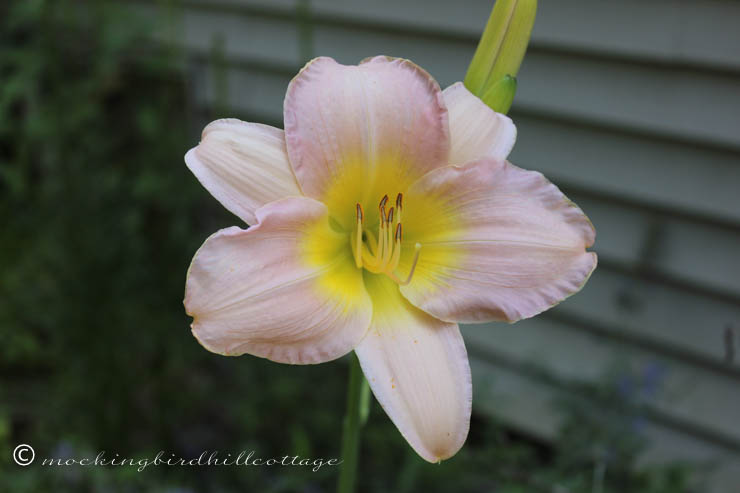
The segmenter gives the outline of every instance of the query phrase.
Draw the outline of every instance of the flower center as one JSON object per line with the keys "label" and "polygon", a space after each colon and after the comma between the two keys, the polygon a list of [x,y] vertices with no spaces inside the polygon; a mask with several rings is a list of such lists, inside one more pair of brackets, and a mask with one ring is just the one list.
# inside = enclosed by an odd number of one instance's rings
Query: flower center
{"label": "flower center", "polygon": [[363,209],[360,203],[356,203],[356,214],[357,220],[355,230],[350,236],[350,240],[355,261],[358,268],[364,268],[370,272],[378,274],[384,274],[400,285],[407,285],[412,279],[419,257],[419,253],[422,245],[417,242],[414,247],[414,255],[411,267],[405,279],[401,279],[397,270],[401,257],[403,238],[403,228],[401,223],[403,206],[403,194],[398,193],[395,206],[386,211],[386,206],[388,202],[388,195],[383,196],[379,204],[379,219],[376,237],[370,229],[365,230],[365,217]]}

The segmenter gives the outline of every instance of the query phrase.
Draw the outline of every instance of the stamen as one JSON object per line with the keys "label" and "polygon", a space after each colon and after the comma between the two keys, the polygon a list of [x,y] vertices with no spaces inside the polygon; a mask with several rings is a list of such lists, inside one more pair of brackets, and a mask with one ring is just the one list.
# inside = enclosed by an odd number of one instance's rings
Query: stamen
{"label": "stamen", "polygon": [[389,266],[389,271],[393,272],[397,267],[400,260],[401,247],[402,235],[402,226],[399,222],[396,227],[394,238],[395,242],[393,254]]}
{"label": "stamen", "polygon": [[397,270],[400,262],[403,239],[403,228],[401,220],[403,205],[403,193],[398,193],[395,202],[395,206],[385,211],[388,203],[388,195],[384,195],[378,205],[379,217],[377,239],[370,230],[364,231],[364,211],[360,203],[356,203],[356,214],[357,222],[355,234],[351,237],[352,249],[356,264],[358,268],[363,268],[375,274],[384,274],[400,285],[408,285],[413,277],[418,262],[421,246],[420,242],[415,244],[415,251],[410,270],[404,281],[400,279]]}
{"label": "stamen", "polygon": [[398,193],[396,200],[397,220],[400,225],[401,222],[401,217],[403,202],[403,195],[402,193]]}
{"label": "stamen", "polygon": [[392,257],[393,243],[393,237],[392,239],[393,231],[392,227],[393,221],[394,209],[392,206],[386,217],[386,235],[385,242],[386,248],[383,254],[381,264],[382,268],[385,268],[388,264]]}
{"label": "stamen", "polygon": [[384,250],[385,243],[384,239],[385,235],[384,234],[385,204],[387,201],[387,194],[380,202],[378,207],[379,211],[378,236],[378,247],[375,253],[376,257],[376,264],[382,257],[382,253]]}
{"label": "stamen", "polygon": [[366,246],[364,246],[362,251],[363,267],[371,272],[376,273],[380,273],[380,272],[376,257],[370,253]]}
{"label": "stamen", "polygon": [[370,250],[370,252],[373,256],[376,255],[379,247],[376,239],[372,232],[368,230],[365,234],[368,241],[368,245]]}
{"label": "stamen", "polygon": [[[366,236],[368,241],[368,245],[363,245],[362,255],[363,263],[363,267],[369,271],[375,273],[382,273],[383,271],[380,264],[380,257],[378,256],[379,250],[379,244],[375,239],[374,235],[369,231],[367,231]],[[372,248],[372,251],[369,249]]]}

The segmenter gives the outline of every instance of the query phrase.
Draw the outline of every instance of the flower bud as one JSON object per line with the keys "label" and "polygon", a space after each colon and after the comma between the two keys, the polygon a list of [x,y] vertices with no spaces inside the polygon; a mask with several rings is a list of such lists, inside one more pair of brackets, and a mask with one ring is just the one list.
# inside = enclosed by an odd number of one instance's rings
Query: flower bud
{"label": "flower bud", "polygon": [[[537,0],[497,0],[477,48],[463,83],[471,92],[487,102],[485,97],[508,110],[511,104],[501,104],[512,98],[516,87],[515,79],[525,53],[536,15]],[[509,80],[504,78],[509,75]],[[496,93],[502,91],[501,95]]]}

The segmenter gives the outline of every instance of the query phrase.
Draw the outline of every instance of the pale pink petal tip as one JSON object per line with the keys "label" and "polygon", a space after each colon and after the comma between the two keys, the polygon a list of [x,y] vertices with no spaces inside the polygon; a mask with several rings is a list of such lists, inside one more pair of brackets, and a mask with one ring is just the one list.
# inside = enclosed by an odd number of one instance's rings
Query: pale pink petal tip
{"label": "pale pink petal tip", "polygon": [[256,223],[255,211],[263,205],[274,200],[290,196],[300,196],[301,192],[293,174],[287,156],[283,131],[266,125],[245,122],[234,119],[215,120],[204,128],[200,144],[185,154],[185,161],[188,167],[208,191],[227,209],[249,224]]}
{"label": "pale pink petal tip", "polygon": [[458,227],[450,229],[449,234],[439,233],[428,239],[420,238],[427,259],[447,258],[447,265],[427,264],[422,253],[414,282],[401,288],[403,295],[417,306],[440,319],[459,322],[514,321],[536,315],[581,289],[596,266],[596,253],[585,251],[594,243],[595,231],[587,216],[539,173],[523,170],[507,162],[490,159],[482,159],[460,167],[452,166],[432,171],[410,189],[408,202],[412,205],[415,195],[438,197],[442,210],[449,211]]}
{"label": "pale pink petal tip", "polygon": [[447,164],[449,141],[447,112],[439,85],[426,72],[407,60],[375,57],[357,66],[342,65],[327,56],[310,61],[289,84],[284,103],[284,122],[288,155],[300,185],[306,195],[323,200],[338,177],[344,177],[351,165],[365,189],[372,189],[377,176],[394,177],[398,182],[393,186],[403,188],[428,171]]}
{"label": "pale pink petal tip", "polygon": [[[328,265],[313,265],[304,261],[300,247],[308,228],[313,229],[316,224],[325,224],[328,230],[326,207],[309,198],[295,197],[272,202],[257,210],[258,223],[246,230],[233,227],[220,231],[209,238],[197,252],[188,271],[185,301],[186,312],[193,317],[192,330],[199,342],[210,351],[226,355],[238,355],[246,353],[284,363],[298,364],[319,363],[337,358],[352,350],[366,333],[372,313],[371,301],[361,284],[362,280],[349,255],[344,263],[337,257]],[[350,269],[348,279],[355,273],[356,297],[325,290],[327,276],[338,275],[344,269]]]}
{"label": "pale pink petal tip", "polygon": [[472,398],[472,382],[466,349],[457,325],[440,321],[420,311],[401,298],[395,288],[398,300],[393,307],[387,305],[376,312],[370,330],[356,350],[364,373],[377,400],[413,449],[425,460],[434,463],[454,456],[465,442],[469,428]]}

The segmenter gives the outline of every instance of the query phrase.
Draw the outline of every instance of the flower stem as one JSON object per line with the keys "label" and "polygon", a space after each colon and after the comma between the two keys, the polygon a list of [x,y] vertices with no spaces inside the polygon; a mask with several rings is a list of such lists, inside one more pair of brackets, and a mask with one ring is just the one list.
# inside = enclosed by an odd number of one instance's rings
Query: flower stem
{"label": "flower stem", "polygon": [[342,462],[337,487],[337,493],[351,493],[355,491],[357,469],[359,453],[360,431],[367,419],[369,408],[370,397],[368,384],[363,375],[357,356],[353,353],[351,357],[347,397],[347,407],[343,425],[343,433],[341,453]]}

